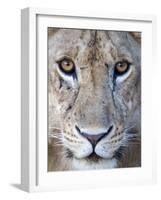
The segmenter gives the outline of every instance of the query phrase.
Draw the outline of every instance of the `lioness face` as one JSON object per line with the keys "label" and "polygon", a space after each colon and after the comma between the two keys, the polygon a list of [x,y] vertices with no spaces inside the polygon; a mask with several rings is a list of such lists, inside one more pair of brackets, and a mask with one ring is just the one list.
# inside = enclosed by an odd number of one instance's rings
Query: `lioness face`
{"label": "lioness face", "polygon": [[[49,32],[48,57],[49,55],[49,120],[50,136],[56,137],[57,142],[63,146],[63,154],[72,162],[78,165],[74,168],[79,168],[79,163],[86,163],[90,169],[90,164],[96,167],[102,162],[109,164],[104,168],[113,167],[117,167],[117,161],[120,149],[127,146],[129,141],[132,136],[128,131],[135,126],[135,135],[140,128],[140,55],[140,43],[128,32],[104,31],[64,29],[53,29],[51,28]],[[56,127],[59,132],[54,133],[53,129],[56,118],[58,122]],[[110,161],[114,164],[109,165]]]}

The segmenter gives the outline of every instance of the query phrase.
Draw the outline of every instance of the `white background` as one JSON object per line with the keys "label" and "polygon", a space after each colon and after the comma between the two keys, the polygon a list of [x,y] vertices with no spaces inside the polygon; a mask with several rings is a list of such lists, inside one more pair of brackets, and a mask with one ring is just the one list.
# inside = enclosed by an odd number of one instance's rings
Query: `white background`
{"label": "white background", "polygon": [[[161,46],[161,40],[159,34],[161,38],[161,7],[159,4],[160,0],[132,0],[134,1],[126,0],[82,0],[22,0],[2,0],[0,7],[0,25],[1,29],[0,34],[0,92],[1,95],[0,100],[0,127],[1,125],[0,134],[0,199],[14,199],[18,200],[23,199],[35,200],[40,199],[44,200],[51,199],[111,199],[128,199],[132,200],[141,199],[161,199],[161,149],[160,145],[161,137],[161,127],[160,129],[161,119],[160,115],[161,109],[160,103],[161,101],[161,63],[160,58]],[[156,67],[152,66],[151,70],[156,70],[155,75],[156,76],[154,85],[153,96],[153,102],[155,99],[155,106],[154,108],[156,120],[154,127],[154,131],[157,131],[158,159],[158,184],[153,186],[137,186],[133,187],[129,186],[112,187],[104,189],[90,190],[54,192],[55,193],[42,193],[28,194],[18,189],[20,181],[20,8],[29,7],[50,7],[55,9],[82,10],[105,11],[109,12],[149,14],[155,14],[158,20],[157,35],[158,35],[157,42],[157,50],[158,54],[157,71]]]}

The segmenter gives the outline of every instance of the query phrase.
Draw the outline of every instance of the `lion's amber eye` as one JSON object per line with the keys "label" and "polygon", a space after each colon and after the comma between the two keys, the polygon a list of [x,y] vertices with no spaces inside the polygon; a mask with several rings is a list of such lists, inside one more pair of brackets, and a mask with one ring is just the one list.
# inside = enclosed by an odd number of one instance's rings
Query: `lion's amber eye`
{"label": "lion's amber eye", "polygon": [[59,66],[59,67],[64,73],[69,74],[69,75],[74,73],[75,71],[75,67],[74,63],[71,59],[67,58],[65,58],[63,59],[58,62]]}
{"label": "lion's amber eye", "polygon": [[118,75],[122,75],[128,71],[130,64],[129,62],[125,61],[120,61],[122,62],[117,62],[115,65],[115,74]]}

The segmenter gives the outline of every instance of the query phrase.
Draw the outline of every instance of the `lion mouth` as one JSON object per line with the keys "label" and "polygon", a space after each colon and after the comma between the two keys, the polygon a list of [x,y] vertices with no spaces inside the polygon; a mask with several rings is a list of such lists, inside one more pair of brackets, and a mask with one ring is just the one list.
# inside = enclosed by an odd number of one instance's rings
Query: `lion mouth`
{"label": "lion mouth", "polygon": [[105,159],[95,153],[94,151],[93,153],[89,155],[89,156],[85,158],[87,161],[97,162],[103,159]]}
{"label": "lion mouth", "polygon": [[[90,161],[94,161],[97,162],[98,160],[103,159],[102,157],[98,155],[94,152],[92,153],[88,156],[80,159],[83,159]],[[73,153],[70,149],[67,148],[66,151],[66,157],[69,158],[74,158],[78,159],[80,158],[75,157]]]}
{"label": "lion mouth", "polygon": [[81,158],[81,159],[76,157],[70,149],[66,149],[66,157],[69,158],[74,158],[78,160],[85,160],[89,162],[95,162],[95,163],[100,161],[103,160],[109,160],[109,158],[107,159],[108,158],[104,158],[98,155],[94,152],[93,152],[89,155],[87,157]]}
{"label": "lion mouth", "polygon": [[85,158],[88,162],[89,161],[97,162],[101,160],[109,160],[115,158],[118,160],[121,160],[123,156],[125,153],[126,149],[124,147],[120,146],[113,154],[114,155],[108,158],[105,158],[98,155],[94,152],[89,155],[89,156]]}

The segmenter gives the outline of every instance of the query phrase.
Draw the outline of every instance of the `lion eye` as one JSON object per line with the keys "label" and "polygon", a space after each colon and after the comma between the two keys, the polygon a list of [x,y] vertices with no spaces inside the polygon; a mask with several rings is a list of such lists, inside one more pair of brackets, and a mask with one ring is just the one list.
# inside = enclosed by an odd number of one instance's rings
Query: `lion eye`
{"label": "lion eye", "polygon": [[63,58],[62,60],[58,61],[58,64],[61,71],[68,75],[73,75],[71,74],[75,73],[75,65],[73,61],[71,59],[67,58]]}
{"label": "lion eye", "polygon": [[115,75],[120,76],[118,75],[122,75],[128,71],[130,64],[129,62],[125,61],[120,61],[122,62],[117,62],[115,65],[115,70],[114,68]]}

